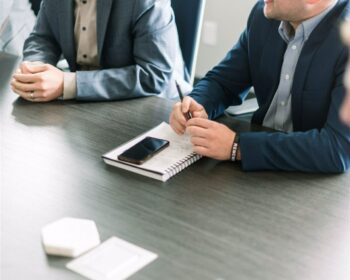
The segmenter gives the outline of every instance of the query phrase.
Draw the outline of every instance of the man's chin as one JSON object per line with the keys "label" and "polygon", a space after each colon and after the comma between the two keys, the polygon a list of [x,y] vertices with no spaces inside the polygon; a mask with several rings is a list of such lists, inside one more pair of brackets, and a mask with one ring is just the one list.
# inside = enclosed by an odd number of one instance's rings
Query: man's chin
{"label": "man's chin", "polygon": [[283,20],[280,18],[282,18],[281,16],[277,14],[269,8],[265,8],[267,7],[265,5],[264,11],[264,15],[267,19],[276,20]]}
{"label": "man's chin", "polygon": [[266,18],[272,18],[273,14],[273,10],[271,5],[270,4],[266,4],[264,5],[264,9],[263,11]]}
{"label": "man's chin", "polygon": [[265,7],[264,10],[264,16],[269,19],[274,19],[273,15],[271,11]]}

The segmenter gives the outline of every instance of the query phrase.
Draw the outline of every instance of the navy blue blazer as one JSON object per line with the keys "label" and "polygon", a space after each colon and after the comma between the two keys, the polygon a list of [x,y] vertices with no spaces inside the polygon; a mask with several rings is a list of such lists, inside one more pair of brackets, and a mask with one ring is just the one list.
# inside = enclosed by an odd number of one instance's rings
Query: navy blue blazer
{"label": "navy blue blazer", "polygon": [[[240,146],[242,157],[242,168],[247,171],[258,170],[277,170],[315,172],[344,172],[350,168],[350,128],[343,124],[339,117],[339,110],[345,94],[343,80],[348,54],[347,48],[342,44],[339,34],[339,24],[342,19],[350,15],[349,0],[340,0],[334,8],[315,29],[304,46],[298,62],[292,88],[292,118],[294,129],[292,133],[277,132],[273,133],[261,132],[250,132],[241,134]],[[191,94],[194,99],[203,104],[211,118],[215,118],[222,114],[228,106],[241,104],[250,88],[254,87],[259,106],[253,117],[252,122],[262,124],[265,116],[279,84],[281,69],[286,48],[286,44],[280,36],[278,30],[281,21],[267,19],[263,13],[264,1],[259,1],[251,12],[246,29],[237,43],[222,62],[208,73],[204,79],[199,82]]]}

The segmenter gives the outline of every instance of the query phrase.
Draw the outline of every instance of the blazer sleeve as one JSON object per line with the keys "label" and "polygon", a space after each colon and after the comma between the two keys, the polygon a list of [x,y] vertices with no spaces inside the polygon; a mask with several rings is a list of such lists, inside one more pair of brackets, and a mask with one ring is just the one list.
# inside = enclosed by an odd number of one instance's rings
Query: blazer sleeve
{"label": "blazer sleeve", "polygon": [[206,75],[202,80],[198,82],[196,86],[190,95],[192,97],[198,102],[204,106],[210,118],[213,119],[221,115],[228,106],[242,104],[252,85],[252,81],[250,67],[248,51],[248,36],[251,24],[258,6],[258,3],[253,9],[249,17],[246,30],[242,33],[238,41],[221,62],[209,72]]}
{"label": "blazer sleeve", "polygon": [[134,43],[134,48],[133,52],[135,64],[126,67],[100,70],[94,71],[77,71],[77,99],[89,101],[104,100],[118,100],[159,94],[166,90],[173,73],[177,53],[178,39],[173,12],[171,8],[169,0],[163,0],[161,1],[152,1],[153,4],[146,8],[142,1],[136,1],[136,5],[134,15],[134,24],[132,32]]}
{"label": "blazer sleeve", "polygon": [[350,166],[350,127],[346,126],[340,119],[339,114],[342,102],[346,93],[343,84],[343,79],[347,55],[345,50],[337,67],[336,80],[332,89],[330,105],[326,123],[322,129],[315,129],[303,132],[293,132],[287,133],[277,132],[273,133],[255,132],[242,133],[241,136],[240,146],[242,158],[242,166],[245,171],[264,170],[276,170],[331,173],[340,173],[349,170]]}
{"label": "blazer sleeve", "polygon": [[36,23],[32,32],[27,39],[24,44],[23,55],[23,59],[27,61],[39,61],[50,64],[56,65],[59,60],[62,53],[61,49],[59,44],[54,37],[48,17],[46,5],[46,1],[42,1],[41,7],[37,19]]}

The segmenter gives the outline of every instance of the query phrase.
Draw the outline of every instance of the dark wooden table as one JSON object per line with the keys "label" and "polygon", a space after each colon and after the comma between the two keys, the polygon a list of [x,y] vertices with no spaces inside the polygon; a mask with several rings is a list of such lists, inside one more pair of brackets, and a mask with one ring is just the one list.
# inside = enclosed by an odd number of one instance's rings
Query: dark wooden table
{"label": "dark wooden table", "polygon": [[[130,279],[235,279],[342,280],[350,280],[350,174],[340,175],[330,175],[272,172],[243,173],[238,164],[202,159],[165,183],[105,165],[101,159],[101,155],[167,119],[172,106],[171,102],[156,98],[150,98],[119,102],[99,103],[56,102],[46,104],[33,104],[17,98],[2,83],[0,97],[1,131],[1,203],[1,275],[3,280],[44,279],[85,279],[64,268],[69,259],[46,256],[41,245],[40,230],[46,224],[66,216],[92,219],[96,222],[103,241],[114,235],[159,254],[158,259]],[[225,117],[225,123],[237,126],[235,121]],[[240,129],[246,129],[249,125],[240,123]]]}

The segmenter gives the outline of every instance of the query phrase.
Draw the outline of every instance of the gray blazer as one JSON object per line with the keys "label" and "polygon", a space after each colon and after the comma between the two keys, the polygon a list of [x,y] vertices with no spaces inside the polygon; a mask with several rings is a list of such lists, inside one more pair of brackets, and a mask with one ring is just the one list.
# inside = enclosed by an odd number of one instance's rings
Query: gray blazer
{"label": "gray blazer", "polygon": [[97,33],[99,61],[102,69],[95,71],[79,71],[79,67],[76,63],[76,52],[74,34],[74,0],[43,0],[36,24],[32,33],[25,43],[24,50],[24,60],[33,61],[40,61],[51,64],[56,65],[62,54],[68,62],[70,71],[77,73],[77,99],[89,101],[118,100],[153,95],[158,95],[171,98],[177,95],[174,86],[174,79],[184,79],[184,67],[181,52],[179,46],[177,32],[170,0],[97,0]]}

